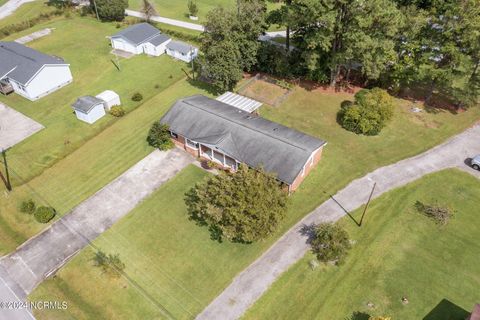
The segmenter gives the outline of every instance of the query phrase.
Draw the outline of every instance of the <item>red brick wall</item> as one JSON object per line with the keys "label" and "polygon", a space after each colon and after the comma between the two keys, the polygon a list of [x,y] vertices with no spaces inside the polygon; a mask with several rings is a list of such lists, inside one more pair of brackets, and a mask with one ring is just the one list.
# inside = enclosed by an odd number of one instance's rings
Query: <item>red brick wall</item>
{"label": "red brick wall", "polygon": [[184,150],[195,157],[199,157],[199,151],[191,148],[186,145],[186,141],[184,137],[179,135],[178,136],[177,138],[172,137],[172,140],[175,144],[176,145]]}
{"label": "red brick wall", "polygon": [[309,161],[305,165],[305,172],[303,176],[301,171],[294,181],[292,185],[290,185],[289,191],[292,192],[296,190],[314,167],[318,164],[322,157],[323,147],[321,147],[317,152],[314,157],[312,166]]}

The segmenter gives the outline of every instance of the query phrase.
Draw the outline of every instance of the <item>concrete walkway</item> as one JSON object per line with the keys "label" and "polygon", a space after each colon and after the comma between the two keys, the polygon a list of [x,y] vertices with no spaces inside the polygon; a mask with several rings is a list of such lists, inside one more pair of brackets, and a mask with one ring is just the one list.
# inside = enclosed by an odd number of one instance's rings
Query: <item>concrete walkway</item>
{"label": "concrete walkway", "polygon": [[25,44],[32,41],[46,36],[50,34],[55,29],[53,28],[46,28],[32,33],[28,35],[22,37],[15,40],[15,42],[22,44]]}
{"label": "concrete walkway", "polygon": [[[38,284],[61,267],[79,251],[137,206],[139,202],[150,195],[165,182],[173,177],[186,166],[195,160],[182,150],[176,148],[167,152],[154,151],[149,155],[112,182],[75,208],[68,214],[54,223],[40,234],[29,240],[12,253],[0,259],[0,282],[6,283],[19,299],[25,299]],[[2,313],[0,308],[0,320]]]}
{"label": "concrete walkway", "polygon": [[196,319],[223,320],[237,319],[262,296],[279,276],[304,256],[309,249],[306,237],[300,231],[303,227],[327,221],[335,221],[363,205],[367,200],[375,182],[377,183],[373,198],[377,198],[384,193],[407,184],[427,174],[449,168],[459,167],[479,178],[478,173],[467,167],[464,163],[465,159],[480,152],[480,125],[477,125],[442,144],[422,154],[376,170],[359,179],[355,180],[330,199],[322,204],[293,227],[259,258],[236,277],[233,281]]}
{"label": "concrete walkway", "polygon": [[35,0],[9,0],[9,1],[4,4],[4,5],[0,7],[0,19],[2,19],[10,15],[19,7],[24,4],[29,2],[33,2]]}

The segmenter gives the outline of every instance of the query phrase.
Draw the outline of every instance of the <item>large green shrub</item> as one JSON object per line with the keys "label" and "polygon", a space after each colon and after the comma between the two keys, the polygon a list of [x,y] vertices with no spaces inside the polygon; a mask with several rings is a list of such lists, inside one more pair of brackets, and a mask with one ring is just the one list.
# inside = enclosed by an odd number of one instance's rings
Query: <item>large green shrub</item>
{"label": "large green shrub", "polygon": [[90,0],[90,6],[93,12],[98,12],[99,18],[103,21],[120,21],[124,20],[125,16],[125,11],[128,7],[128,0]]}
{"label": "large green shrub", "polygon": [[115,117],[123,117],[125,115],[125,111],[122,107],[118,106],[113,106],[110,111],[110,114]]}
{"label": "large green shrub", "polygon": [[41,206],[37,208],[34,214],[35,219],[39,222],[42,223],[47,223],[50,221],[55,217],[56,213],[54,208],[50,207]]}
{"label": "large green shrub", "polygon": [[35,202],[31,199],[25,201],[24,202],[23,200],[20,206],[20,211],[24,213],[31,214],[32,214],[35,212],[36,206]]}
{"label": "large green shrub", "polygon": [[377,88],[370,90],[360,90],[355,96],[355,102],[351,105],[346,105],[342,107],[339,117],[341,123],[344,128],[357,134],[372,135],[377,135],[386,125],[389,120],[393,117],[394,107],[394,99],[384,90]]}
{"label": "large green shrub", "polygon": [[160,123],[160,121],[156,121],[152,126],[147,137],[147,142],[152,146],[161,150],[168,150],[174,147],[174,143],[171,139],[171,137],[168,125]]}
{"label": "large green shrub", "polygon": [[346,256],[351,246],[348,234],[346,231],[336,224],[328,223],[323,223],[315,227],[313,238],[311,242],[312,251],[315,253],[319,261],[326,262],[334,262],[337,264],[341,264]]}
{"label": "large green shrub", "polygon": [[273,233],[277,228],[279,223],[284,217],[287,205],[287,194],[273,175],[265,173],[262,169],[251,169],[246,166],[240,166],[239,170],[234,173],[222,171],[217,175],[213,175],[208,177],[188,192],[185,199],[190,217],[201,225],[208,225],[213,239],[219,240],[226,239],[230,241],[248,243],[264,239]]}

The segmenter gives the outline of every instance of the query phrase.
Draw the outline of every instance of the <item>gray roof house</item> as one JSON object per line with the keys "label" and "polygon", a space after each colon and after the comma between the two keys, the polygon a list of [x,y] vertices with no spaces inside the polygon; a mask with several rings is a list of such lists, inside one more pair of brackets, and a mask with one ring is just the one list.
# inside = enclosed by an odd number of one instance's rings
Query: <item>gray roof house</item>
{"label": "gray roof house", "polygon": [[[72,78],[69,68],[69,64],[65,62],[62,58],[48,55],[15,42],[8,42],[0,41],[0,80],[6,80],[13,85],[16,92],[32,100],[36,99],[57,89],[62,86],[71,82]],[[36,83],[32,84],[35,79],[39,79]]]}
{"label": "gray roof house", "polygon": [[161,33],[158,29],[147,23],[138,23],[118,32],[110,37],[112,48],[134,54],[140,54],[144,53],[150,55],[157,56],[163,54],[165,51],[165,47],[172,39],[168,36]]}
{"label": "gray roof house", "polygon": [[176,143],[192,154],[214,161],[225,167],[235,170],[240,162],[252,167],[264,166],[265,171],[275,173],[278,179],[289,186],[289,191],[294,191],[315,164],[319,162],[324,147],[326,142],[293,129],[268,120],[217,100],[200,95],[190,97],[178,100],[162,118],[161,123],[168,124],[173,138]]}
{"label": "gray roof house", "polygon": [[198,48],[195,47],[187,43],[179,41],[170,41],[166,46],[166,53],[171,56],[177,59],[179,59],[186,62],[191,62],[198,54]]}

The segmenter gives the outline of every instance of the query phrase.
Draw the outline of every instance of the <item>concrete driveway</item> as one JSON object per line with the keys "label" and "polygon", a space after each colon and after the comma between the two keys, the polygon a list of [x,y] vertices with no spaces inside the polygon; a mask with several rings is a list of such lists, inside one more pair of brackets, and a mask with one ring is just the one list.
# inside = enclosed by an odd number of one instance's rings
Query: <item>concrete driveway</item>
{"label": "concrete driveway", "polygon": [[4,4],[4,5],[0,7],[0,19],[2,19],[10,15],[19,7],[25,3],[32,2],[35,0],[9,0],[9,1]]}
{"label": "concrete driveway", "polygon": [[293,227],[260,257],[236,277],[230,285],[199,315],[196,319],[221,320],[239,319],[248,308],[254,304],[282,273],[303,257],[310,248],[307,242],[307,236],[301,231],[304,227],[323,222],[336,221],[361,206],[367,201],[375,182],[376,186],[373,198],[377,198],[384,193],[407,184],[427,174],[449,168],[457,167],[475,176],[480,178],[480,173],[470,168],[464,163],[467,158],[480,153],[480,124],[454,137],[442,144],[419,155],[376,170],[359,179],[355,180],[342,190],[318,207]]}
{"label": "concrete driveway", "polygon": [[[155,190],[189,164],[195,160],[182,150],[176,148],[167,152],[155,151],[120,176],[35,237],[29,240],[12,253],[0,259],[0,282],[5,282],[20,299],[24,299],[36,286],[66,263],[74,255],[107,229],[137,206],[140,201],[152,194]],[[2,312],[0,308],[0,320]]]}
{"label": "concrete driveway", "polygon": [[2,149],[6,149],[22,141],[37,132],[44,128],[42,125],[27,117],[21,113],[1,103],[0,104],[0,152]]}

